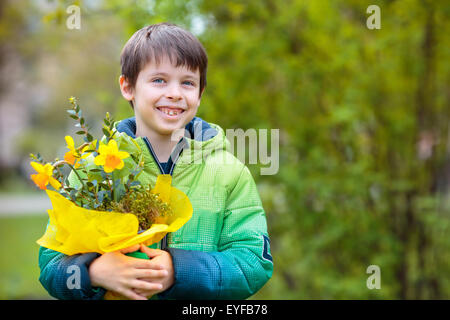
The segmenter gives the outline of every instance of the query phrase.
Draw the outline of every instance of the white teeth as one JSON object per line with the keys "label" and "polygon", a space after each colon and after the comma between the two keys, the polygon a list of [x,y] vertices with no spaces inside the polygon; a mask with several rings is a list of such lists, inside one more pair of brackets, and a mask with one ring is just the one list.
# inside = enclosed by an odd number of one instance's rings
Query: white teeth
{"label": "white teeth", "polygon": [[167,108],[160,108],[160,111],[168,115],[172,116],[176,115],[175,116],[182,112],[183,111],[177,110],[171,110]]}

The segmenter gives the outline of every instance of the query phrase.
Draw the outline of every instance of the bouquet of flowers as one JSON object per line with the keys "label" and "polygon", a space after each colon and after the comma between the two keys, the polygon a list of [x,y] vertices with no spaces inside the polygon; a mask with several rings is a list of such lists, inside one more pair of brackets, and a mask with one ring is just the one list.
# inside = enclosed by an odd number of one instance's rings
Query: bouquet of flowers
{"label": "bouquet of flowers", "polygon": [[118,132],[114,127],[114,121],[107,112],[104,119],[103,128],[104,138],[96,141],[90,133],[76,99],[70,97],[71,107],[67,113],[77,122],[75,126],[80,129],[75,133],[84,137],[81,146],[76,146],[72,136],[65,136],[68,150],[62,160],[58,159],[50,163],[44,161],[39,153],[29,155],[32,159],[31,166],[38,172],[30,177],[39,188],[46,191],[52,203],[52,209],[48,210],[49,222],[45,234],[36,242],[42,246],[69,255],[90,252],[104,253],[118,250],[142,243],[148,246],[161,240],[167,233],[176,231],[191,218],[193,210],[188,197],[180,190],[171,186],[171,175],[159,175],[153,188],[142,182],[146,179],[140,179],[144,166],[143,153],[138,143],[126,134]]}

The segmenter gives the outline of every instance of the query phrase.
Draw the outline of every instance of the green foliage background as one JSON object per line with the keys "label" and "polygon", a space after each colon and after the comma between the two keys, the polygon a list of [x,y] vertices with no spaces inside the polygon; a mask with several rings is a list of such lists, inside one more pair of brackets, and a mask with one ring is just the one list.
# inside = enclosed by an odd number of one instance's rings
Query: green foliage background
{"label": "green foliage background", "polygon": [[[63,136],[75,131],[65,112],[68,96],[77,96],[91,126],[100,134],[101,117],[109,110],[117,119],[133,115],[129,105],[120,95],[118,84],[120,51],[127,39],[138,29],[149,24],[165,21],[176,23],[195,33],[204,45],[209,55],[208,84],[199,111],[199,116],[224,128],[251,128],[280,129],[280,148],[279,171],[275,176],[261,176],[259,165],[250,165],[266,209],[275,268],[273,279],[253,298],[266,299],[450,299],[450,199],[450,39],[450,3],[446,1],[393,0],[341,1],[266,0],[230,1],[208,0],[130,1],[86,1],[6,1],[1,6],[0,38],[5,49],[17,53],[25,67],[24,77],[37,88],[29,100],[30,124],[18,139],[17,152],[26,158],[29,152],[40,152],[52,160],[64,145]],[[67,6],[74,3],[81,7],[81,30],[69,30],[66,26]],[[367,6],[377,4],[381,10],[381,30],[369,30],[366,26]],[[369,290],[366,285],[368,265],[379,265],[381,272],[381,290]]]}

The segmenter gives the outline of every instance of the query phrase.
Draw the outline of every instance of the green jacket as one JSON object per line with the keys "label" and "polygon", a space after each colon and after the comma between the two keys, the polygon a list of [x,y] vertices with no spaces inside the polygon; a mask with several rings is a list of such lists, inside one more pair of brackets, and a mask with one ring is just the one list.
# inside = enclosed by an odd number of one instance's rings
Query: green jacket
{"label": "green jacket", "polygon": [[[175,281],[173,286],[157,296],[162,299],[244,299],[254,294],[270,279],[273,271],[273,263],[264,210],[254,181],[247,167],[229,152],[229,143],[222,129],[214,124],[209,124],[199,118],[194,118],[186,128],[186,135],[175,148],[168,163],[163,164],[159,163],[147,138],[135,137],[135,122],[133,117],[122,121],[116,125],[119,149],[133,153],[142,152],[145,164],[144,171],[138,179],[144,184],[155,185],[157,174],[166,173],[172,174],[172,185],[186,193],[190,200],[194,209],[192,218],[176,232],[167,235],[167,244],[163,241],[162,247],[171,253],[175,272]],[[80,266],[82,273],[87,271],[89,264],[99,254],[87,254],[68,257],[48,249],[40,248],[41,283],[58,298],[100,299],[104,291],[91,289],[89,279],[83,281],[79,292],[68,294],[60,287],[65,278],[59,279],[57,272],[64,273],[64,268],[69,264],[78,264],[72,259],[81,259]],[[136,144],[121,142],[135,139]],[[56,259],[57,264],[51,263]]]}

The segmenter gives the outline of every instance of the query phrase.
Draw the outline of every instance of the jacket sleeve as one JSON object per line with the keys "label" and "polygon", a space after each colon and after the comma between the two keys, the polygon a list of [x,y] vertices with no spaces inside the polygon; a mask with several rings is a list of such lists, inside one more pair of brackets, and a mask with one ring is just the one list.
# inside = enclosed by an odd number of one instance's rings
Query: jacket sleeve
{"label": "jacket sleeve", "polygon": [[48,291],[50,295],[58,299],[68,300],[91,299],[102,299],[106,291],[104,288],[92,288],[88,271],[89,266],[92,261],[100,255],[97,253],[78,254],[70,256],[64,254],[44,247],[40,247],[39,252],[39,259],[40,275],[39,280],[45,289]]}
{"label": "jacket sleeve", "polygon": [[194,251],[172,248],[168,249],[172,256],[175,276],[174,285],[163,293],[159,294],[159,298],[166,299],[245,299],[254,294],[271,278],[273,270],[273,261],[270,251],[270,246],[265,215],[255,183],[247,167],[244,165],[236,185],[228,196],[222,230],[218,247],[218,252],[208,252]]}
{"label": "jacket sleeve", "polygon": [[[44,247],[40,247],[39,252],[39,259],[40,275],[39,280],[43,286],[49,293],[52,296],[58,299],[70,300],[87,299],[102,299],[107,290],[102,288],[92,288],[91,284],[88,269],[93,260],[101,255],[97,253],[92,253],[78,254],[69,256],[64,254]],[[72,171],[68,176],[69,185],[74,186],[79,184],[78,178]]]}

